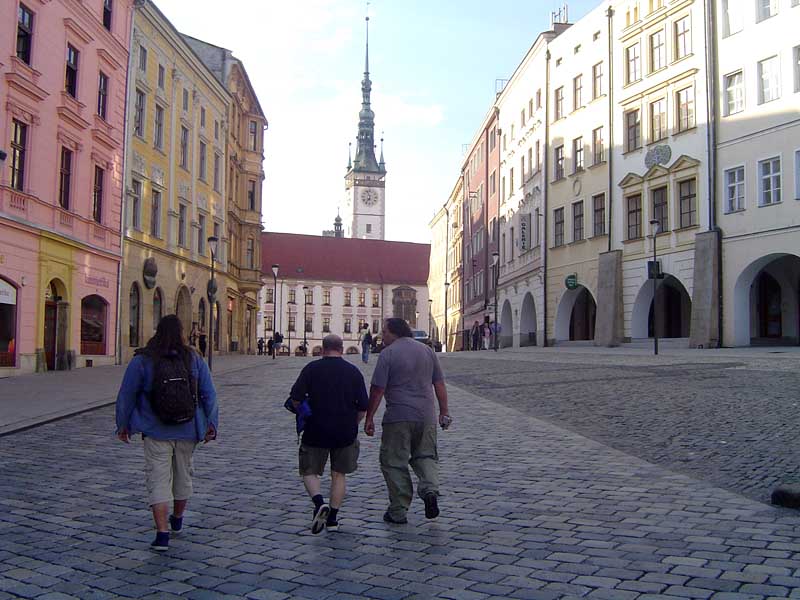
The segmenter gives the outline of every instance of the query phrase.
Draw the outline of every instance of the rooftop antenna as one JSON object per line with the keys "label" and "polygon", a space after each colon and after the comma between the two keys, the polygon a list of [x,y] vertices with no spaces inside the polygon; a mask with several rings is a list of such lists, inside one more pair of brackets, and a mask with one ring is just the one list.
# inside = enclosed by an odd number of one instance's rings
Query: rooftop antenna
{"label": "rooftop antenna", "polygon": [[501,94],[509,80],[503,78],[499,78],[495,80],[495,92],[498,97],[500,93]]}
{"label": "rooftop antenna", "polygon": [[568,11],[568,4],[564,3],[558,10],[551,12],[551,29],[557,24],[565,24],[569,22]]}

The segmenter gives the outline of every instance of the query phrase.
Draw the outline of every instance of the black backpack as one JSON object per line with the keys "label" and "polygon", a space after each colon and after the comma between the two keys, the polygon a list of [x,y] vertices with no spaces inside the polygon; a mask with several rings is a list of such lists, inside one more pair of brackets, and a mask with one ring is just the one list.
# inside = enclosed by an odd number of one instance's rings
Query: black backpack
{"label": "black backpack", "polygon": [[153,411],[160,421],[167,425],[176,425],[186,423],[194,419],[197,405],[197,397],[196,384],[191,372],[191,355],[187,354],[185,358],[178,355],[160,356],[154,359],[154,374],[150,402]]}

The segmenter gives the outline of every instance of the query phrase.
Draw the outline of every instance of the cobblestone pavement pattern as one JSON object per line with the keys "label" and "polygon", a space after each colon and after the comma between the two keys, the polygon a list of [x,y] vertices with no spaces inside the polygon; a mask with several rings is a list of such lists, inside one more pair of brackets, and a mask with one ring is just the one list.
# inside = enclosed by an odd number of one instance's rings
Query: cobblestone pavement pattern
{"label": "cobblestone pavement pattern", "polygon": [[[192,599],[375,598],[388,600],[419,598],[637,598],[676,597],[724,599],[800,597],[800,514],[781,510],[676,473],[534,417],[511,406],[451,387],[454,428],[440,436],[443,493],[441,518],[427,522],[416,499],[406,526],[388,526],[380,520],[387,501],[377,462],[378,438],[362,438],[361,469],[350,479],[340,532],[314,536],[307,531],[311,507],[296,474],[296,443],[291,418],[281,405],[302,361],[284,361],[219,376],[222,416],[219,442],[199,449],[196,460],[196,488],[184,530],[164,556],[147,551],[152,531],[143,489],[141,443],[125,446],[112,438],[113,411],[107,407],[0,439],[0,598],[87,599],[113,598]],[[574,391],[561,387],[561,397],[568,402],[593,385],[573,369]],[[446,358],[446,368],[458,380],[467,364]],[[638,396],[643,384],[638,380],[618,385],[625,394]],[[485,361],[486,379],[498,375],[503,363]],[[506,384],[526,374],[505,375]]]}

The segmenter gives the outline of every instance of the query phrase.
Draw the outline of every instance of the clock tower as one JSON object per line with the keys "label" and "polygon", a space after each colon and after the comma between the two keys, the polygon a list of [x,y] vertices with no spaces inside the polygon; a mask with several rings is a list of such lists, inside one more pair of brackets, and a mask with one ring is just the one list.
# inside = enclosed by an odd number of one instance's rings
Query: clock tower
{"label": "clock tower", "polygon": [[386,172],[383,154],[383,140],[381,139],[380,161],[376,159],[375,150],[374,117],[370,100],[372,83],[369,77],[368,46],[368,35],[369,17],[366,17],[367,36],[364,78],[362,82],[362,105],[359,115],[357,146],[355,158],[349,156],[345,181],[346,193],[343,219],[346,237],[385,240],[385,180]]}

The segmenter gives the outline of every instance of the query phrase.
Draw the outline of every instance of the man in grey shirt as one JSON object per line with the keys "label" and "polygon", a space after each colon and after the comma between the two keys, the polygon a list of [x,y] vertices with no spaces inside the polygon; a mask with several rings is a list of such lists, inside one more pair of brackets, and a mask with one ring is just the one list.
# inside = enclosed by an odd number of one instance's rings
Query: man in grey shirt
{"label": "man in grey shirt", "polygon": [[409,464],[418,477],[418,495],[424,501],[426,518],[434,518],[439,515],[438,500],[439,490],[437,436],[437,422],[434,401],[438,401],[439,412],[438,423],[445,430],[450,424],[446,386],[437,357],[430,347],[413,339],[410,327],[404,319],[390,318],[384,324],[382,336],[385,347],[380,355],[371,381],[370,396],[365,425],[365,434],[372,437],[375,432],[374,417],[385,394],[386,410],[383,418],[380,457],[381,469],[386,482],[390,504],[383,518],[388,523],[407,524],[406,514],[413,496],[413,485],[408,468]]}

